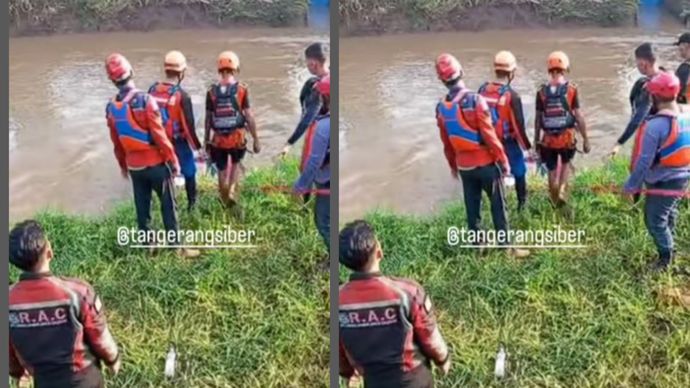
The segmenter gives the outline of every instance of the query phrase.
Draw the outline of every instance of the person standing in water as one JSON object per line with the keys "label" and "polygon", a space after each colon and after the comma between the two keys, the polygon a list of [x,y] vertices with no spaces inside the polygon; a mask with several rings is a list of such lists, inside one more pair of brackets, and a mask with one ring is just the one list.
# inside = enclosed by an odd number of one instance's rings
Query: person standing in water
{"label": "person standing in water", "polygon": [[330,153],[330,74],[316,82],[315,87],[322,99],[321,111],[312,124],[314,128],[309,130],[315,133],[308,140],[312,143],[307,146],[310,151],[303,163],[304,167],[300,176],[293,188],[295,194],[302,194],[309,191],[314,185],[317,190],[314,208],[314,221],[330,255]]}
{"label": "person standing in water", "polygon": [[[150,228],[151,217],[150,212],[152,192],[156,192],[160,201],[163,222],[168,235],[178,230],[173,178],[179,170],[179,164],[173,147],[167,136],[161,120],[160,110],[155,100],[148,94],[136,88],[132,79],[133,71],[131,64],[124,56],[114,53],[107,57],[105,66],[108,77],[118,89],[117,95],[106,106],[106,118],[114,148],[114,152],[124,178],[131,177],[139,231],[147,232]],[[199,255],[199,251],[183,248],[177,248],[178,254],[184,257],[195,257]],[[166,242],[175,245],[179,242],[177,238]]]}
{"label": "person standing in water", "polygon": [[676,101],[680,104],[690,104],[690,88],[688,84],[690,81],[690,33],[683,33],[674,45],[678,46],[678,53],[682,62],[677,69],[675,74],[679,79],[681,88]]}
{"label": "person standing in water", "polygon": [[[308,71],[312,76],[304,83],[299,96],[302,113],[299,121],[295,129],[280,152],[279,156],[283,157],[289,152],[291,148],[304,134],[310,127],[312,123],[321,110],[321,98],[315,88],[316,82],[329,74],[329,57],[327,45],[317,42],[308,46],[304,53]],[[304,159],[305,155],[309,154],[309,149],[303,148],[302,154]],[[308,133],[306,137],[313,136],[313,133]],[[310,143],[308,138],[305,143]],[[300,165],[302,170],[304,165]]]}
{"label": "person standing in water", "polygon": [[583,139],[583,153],[589,153],[590,147],[584,118],[580,112],[578,90],[576,85],[566,79],[565,75],[569,71],[570,63],[566,54],[559,50],[550,54],[547,61],[547,69],[550,77],[549,81],[541,86],[536,95],[535,135],[534,142],[537,148],[541,162],[546,164],[548,172],[548,183],[551,200],[554,205],[560,207],[566,204],[567,198],[567,188],[570,172],[570,164],[576,153],[576,131],[580,132]]}
{"label": "person standing in water", "polygon": [[494,80],[484,83],[477,92],[487,100],[491,113],[492,121],[498,137],[502,141],[510,166],[510,170],[515,180],[516,191],[519,211],[524,208],[527,198],[527,185],[526,180],[527,168],[523,152],[532,149],[525,130],[524,118],[521,97],[510,85],[514,78],[517,65],[515,56],[509,51],[500,51],[495,55],[493,67],[495,76]]}
{"label": "person standing in water", "polygon": [[637,68],[642,76],[636,81],[631,90],[629,98],[631,109],[631,117],[625,129],[610,152],[610,156],[612,157],[618,154],[621,148],[635,133],[647,116],[651,114],[656,114],[655,108],[652,99],[645,86],[648,81],[654,76],[659,73],[660,69],[657,63],[657,59],[651,43],[643,43],[635,49],[634,54]]}
{"label": "person standing in water", "polygon": [[[508,158],[493,126],[489,107],[484,97],[469,90],[462,80],[464,74],[460,62],[452,55],[445,53],[436,58],[435,67],[438,78],[448,89],[448,93],[438,104],[436,108],[437,123],[445,154],[453,179],[457,180],[459,175],[462,180],[464,202],[466,210],[468,229],[472,231],[479,231],[482,192],[486,193],[490,200],[492,217],[495,229],[507,237],[508,226],[502,177],[510,171]],[[511,248],[507,252],[514,257],[525,257],[529,255],[529,251]],[[501,240],[498,245],[508,245],[508,240]]]}
{"label": "person standing in water", "polygon": [[192,210],[196,202],[197,195],[196,174],[196,168],[194,152],[200,152],[202,147],[196,133],[195,122],[192,102],[190,97],[185,90],[181,88],[181,83],[185,76],[187,65],[185,56],[180,51],[171,51],[166,54],[164,61],[165,81],[157,82],[150,87],[149,93],[156,101],[160,107],[162,120],[167,135],[174,147],[181,169],[181,173],[185,180],[185,186],[188,203],[188,210]]}
{"label": "person standing in water", "polygon": [[240,70],[240,59],[233,51],[225,51],[220,54],[217,61],[217,68],[220,79],[209,88],[206,97],[206,111],[204,143],[210,156],[218,171],[218,182],[221,201],[229,207],[237,203],[237,186],[241,169],[241,163],[246,153],[246,135],[247,129],[253,138],[253,153],[259,153],[261,148],[257,132],[254,116],[250,105],[249,92],[247,85],[238,81],[236,77]]}
{"label": "person standing in water", "polygon": [[678,215],[678,207],[690,180],[690,114],[680,112],[676,99],[683,85],[673,73],[662,71],[652,78],[646,84],[646,88],[653,100],[657,113],[648,117],[637,131],[630,167],[631,174],[624,186],[624,192],[632,196],[646,191],[646,199],[644,207],[644,216],[645,224],[656,245],[658,258],[651,268],[656,271],[666,270],[672,263],[674,252],[674,242],[673,235]]}

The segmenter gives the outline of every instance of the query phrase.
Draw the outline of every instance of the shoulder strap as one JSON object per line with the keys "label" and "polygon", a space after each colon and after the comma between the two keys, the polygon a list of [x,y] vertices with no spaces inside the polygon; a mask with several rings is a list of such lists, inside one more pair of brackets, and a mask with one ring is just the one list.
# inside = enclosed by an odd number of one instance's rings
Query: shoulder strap
{"label": "shoulder strap", "polygon": [[479,87],[478,92],[479,93],[481,94],[485,92],[489,84],[489,82],[485,82]]}
{"label": "shoulder strap", "polygon": [[239,81],[230,86],[229,93],[230,100],[234,110],[239,114],[241,114],[241,112],[237,97],[239,86]]}

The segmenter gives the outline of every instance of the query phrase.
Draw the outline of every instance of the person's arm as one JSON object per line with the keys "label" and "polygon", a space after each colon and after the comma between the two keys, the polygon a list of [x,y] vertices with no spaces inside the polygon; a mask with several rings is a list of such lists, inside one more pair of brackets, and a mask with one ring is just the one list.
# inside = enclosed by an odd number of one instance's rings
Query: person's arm
{"label": "person's arm", "polygon": [[623,189],[626,194],[636,194],[641,190],[644,183],[644,179],[647,171],[652,167],[658,150],[662,140],[660,134],[659,127],[664,120],[656,120],[650,122],[643,134],[637,135],[642,137],[642,141],[639,153],[632,169],[631,173],[626,182]]}
{"label": "person's arm", "polygon": [[457,177],[458,170],[456,162],[456,158],[455,151],[452,146],[444,123],[441,117],[438,112],[438,105],[437,108],[437,125],[439,129],[439,133],[441,140],[443,144],[444,154],[450,169],[453,176]]}
{"label": "person's arm", "polygon": [[539,90],[536,94],[535,105],[534,133],[534,140],[535,150],[538,151],[540,144],[542,125],[542,121],[541,121],[543,109],[543,102]]}
{"label": "person's arm", "polygon": [[213,101],[211,95],[211,88],[208,89],[206,98],[205,107],[204,133],[204,147],[209,147],[211,140],[210,136],[213,107]]}
{"label": "person's arm", "polygon": [[291,146],[295,144],[302,136],[318,114],[321,108],[322,102],[319,93],[315,90],[311,90],[308,95],[305,102],[305,108],[297,126],[287,141],[287,144]]}
{"label": "person's arm", "polygon": [[626,127],[622,135],[618,138],[617,143],[620,146],[624,145],[634,134],[641,124],[644,119],[649,113],[652,107],[652,102],[651,97],[646,90],[641,90],[634,101],[633,114]]}
{"label": "person's arm", "polygon": [[481,138],[488,147],[489,151],[495,158],[502,167],[504,172],[509,172],[509,165],[507,157],[504,150],[502,142],[499,140],[494,127],[493,126],[490,112],[487,104],[484,98],[478,95],[477,94],[476,114],[477,122]]}
{"label": "person's arm", "polygon": [[9,341],[9,375],[13,378],[18,380],[22,378],[27,372],[26,368],[22,364],[12,343],[11,338]]}
{"label": "person's arm", "polygon": [[112,366],[118,363],[120,355],[118,348],[107,324],[103,306],[101,300],[96,294],[93,288],[89,285],[82,296],[81,305],[80,320],[84,330],[84,338],[89,345],[91,349],[98,358],[104,361],[106,365]]}
{"label": "person's arm", "polygon": [[191,99],[187,92],[181,90],[181,111],[183,116],[180,124],[184,126],[183,130],[187,132],[190,136],[193,143],[192,146],[194,150],[198,150],[201,148],[201,144],[198,138],[196,131],[196,123],[193,108],[193,104]]}
{"label": "person's arm", "polygon": [[254,152],[258,153],[260,150],[258,134],[256,122],[253,112],[251,108],[251,104],[249,96],[249,90],[245,87],[244,97],[242,103],[242,113],[246,121],[247,129],[251,135],[253,140]]}
{"label": "person's arm", "polygon": [[348,357],[342,341],[339,341],[339,375],[344,378],[349,379],[355,374],[355,370]]}
{"label": "person's arm", "polygon": [[588,154],[590,150],[589,138],[588,138],[586,122],[580,108],[579,97],[577,90],[578,89],[574,89],[571,105],[571,112],[575,119],[576,123],[576,129],[581,135],[583,139],[583,151]]}
{"label": "person's arm", "polygon": [[172,144],[167,135],[162,123],[160,111],[155,100],[147,95],[146,97],[146,116],[149,130],[154,144],[158,147],[163,158],[166,163],[172,163],[179,172],[179,166],[176,154]]}
{"label": "person's arm", "polygon": [[690,64],[684,61],[678,68],[675,75],[679,78],[681,87],[680,93],[679,93],[677,98],[677,102],[683,104],[687,104],[688,102],[686,97],[687,87],[688,81],[690,77]]}
{"label": "person's arm", "polygon": [[518,139],[516,139],[522,147],[526,150],[530,150],[532,146],[528,138],[526,131],[523,109],[521,97],[517,92],[511,90],[511,110],[513,113],[512,117],[514,126],[517,130]]}
{"label": "person's arm", "polygon": [[124,148],[121,143],[117,132],[115,126],[113,119],[109,114],[106,114],[106,118],[110,136],[113,147],[113,151],[121,171],[122,171],[124,175],[127,171],[126,156]]}
{"label": "person's arm", "polygon": [[293,189],[296,193],[304,193],[311,188],[318,172],[326,156],[330,140],[330,120],[321,120],[318,124],[314,137],[311,151],[304,169],[294,186]]}
{"label": "person's arm", "polygon": [[421,287],[418,287],[416,295],[412,298],[410,314],[414,332],[414,338],[419,345],[423,353],[437,365],[441,366],[447,362],[450,355],[448,347],[439,330],[433,310],[430,298]]}

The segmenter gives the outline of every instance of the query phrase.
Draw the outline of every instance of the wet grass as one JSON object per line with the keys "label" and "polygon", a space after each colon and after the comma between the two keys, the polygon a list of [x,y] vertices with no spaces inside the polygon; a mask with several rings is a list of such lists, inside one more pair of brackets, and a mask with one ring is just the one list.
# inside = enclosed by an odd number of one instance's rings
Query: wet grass
{"label": "wet grass", "polygon": [[[256,231],[258,249],[208,250],[200,259],[181,259],[166,251],[153,256],[140,250],[117,246],[116,233],[119,226],[136,226],[132,204],[126,204],[100,218],[75,217],[53,212],[42,212],[37,218],[46,228],[56,253],[53,270],[56,274],[82,278],[92,284],[102,297],[112,331],[123,352],[123,368],[120,375],[108,379],[108,387],[323,387],[328,385],[328,304],[328,274],[318,267],[326,252],[311,219],[311,213],[284,194],[264,194],[259,188],[264,185],[289,185],[296,176],[297,162],[292,160],[273,169],[260,169],[247,176],[243,194],[244,221],[239,221],[220,205],[211,179],[202,180],[198,214],[181,213],[181,229],[218,230],[229,224],[234,230],[251,229]],[[180,356],[176,379],[166,381],[163,376],[164,359],[170,343],[176,344]],[[154,210],[154,223],[160,228],[160,216]],[[13,269],[10,279],[15,280],[18,273]],[[179,196],[181,204],[185,204],[184,196]]]}
{"label": "wet grass", "polygon": [[[408,30],[432,30],[459,27],[474,29],[488,26],[483,23],[475,26],[478,14],[483,22],[495,22],[487,28],[512,25],[516,14],[513,10],[518,10],[520,15],[528,15],[532,22],[527,24],[556,24],[563,21],[593,25],[610,26],[631,23],[637,8],[638,0],[613,0],[609,1],[591,0],[565,0],[559,1],[542,0],[340,0],[339,5],[341,20],[351,30],[374,30],[380,32],[399,29]],[[478,13],[468,16],[472,11],[483,10],[492,12]]]}
{"label": "wet grass", "polygon": [[[690,277],[668,274],[653,277],[645,268],[656,252],[644,226],[641,207],[635,207],[615,194],[592,195],[590,186],[624,181],[627,172],[625,162],[619,161],[606,167],[579,172],[575,180],[569,211],[558,213],[552,210],[543,188],[543,181],[533,178],[527,214],[521,217],[511,210],[510,219],[514,230],[545,229],[558,225],[567,230],[585,230],[587,248],[571,250],[544,249],[535,251],[529,259],[511,259],[496,250],[483,257],[472,251],[448,246],[446,236],[448,226],[465,227],[465,214],[462,204],[454,203],[438,215],[421,218],[377,212],[367,217],[375,226],[384,250],[383,271],[388,274],[416,279],[427,289],[435,304],[441,330],[452,348],[454,363],[449,377],[436,376],[438,387],[690,387],[690,310],[660,300],[656,293],[669,286],[690,287]],[[680,266],[690,267],[690,202],[683,200],[676,235]],[[509,354],[509,370],[505,379],[498,382],[493,376],[494,358],[500,343],[504,343]],[[486,203],[482,219],[485,226],[492,226]],[[509,191],[509,209],[516,209],[514,191]],[[340,279],[347,279],[344,269]]]}

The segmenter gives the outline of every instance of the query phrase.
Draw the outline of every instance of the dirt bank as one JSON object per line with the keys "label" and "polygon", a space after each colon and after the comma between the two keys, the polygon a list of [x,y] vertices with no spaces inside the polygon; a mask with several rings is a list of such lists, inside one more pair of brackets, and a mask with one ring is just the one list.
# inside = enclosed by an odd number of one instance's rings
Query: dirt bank
{"label": "dirt bank", "polygon": [[305,24],[309,0],[152,0],[144,2],[129,0],[114,2],[107,0],[9,0],[10,20],[10,36],[40,35],[62,33],[133,30],[138,31],[185,28],[255,26],[299,26]]}
{"label": "dirt bank", "polygon": [[632,25],[636,21],[637,0],[613,0],[604,2],[596,0],[566,0],[557,2],[532,0],[383,0],[372,1],[352,0],[340,0],[340,16],[342,31],[349,35],[359,35],[391,32],[498,29],[520,27],[568,27],[586,25],[609,26]]}

